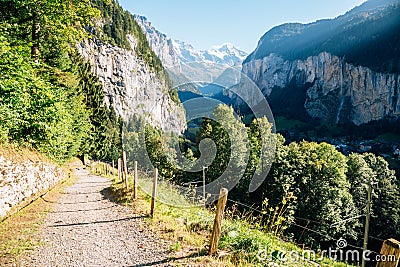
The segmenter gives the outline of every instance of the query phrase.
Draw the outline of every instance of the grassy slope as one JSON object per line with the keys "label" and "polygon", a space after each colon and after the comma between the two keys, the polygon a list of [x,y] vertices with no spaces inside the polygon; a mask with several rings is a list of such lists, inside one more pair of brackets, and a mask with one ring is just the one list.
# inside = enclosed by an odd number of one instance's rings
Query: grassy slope
{"label": "grassy slope", "polygon": [[275,117],[275,122],[277,129],[277,131],[281,131],[288,130],[298,127],[301,127],[305,125],[305,123],[301,121],[293,119],[289,119],[285,117],[279,116],[277,117]]}
{"label": "grassy slope", "polygon": [[400,138],[400,135],[393,133],[388,133],[380,135],[375,138],[376,141],[382,141],[391,143],[395,143],[399,142]]}
{"label": "grassy slope", "polygon": [[[151,229],[160,237],[171,241],[170,252],[171,250],[171,262],[177,265],[194,264],[204,266],[275,266],[280,266],[279,261],[271,262],[260,262],[258,255],[262,255],[264,249],[268,249],[268,252],[295,251],[301,255],[302,249],[292,243],[284,241],[270,234],[263,232],[257,224],[257,220],[250,214],[239,214],[231,210],[227,210],[223,223],[218,256],[213,257],[207,256],[207,249],[214,219],[214,213],[210,210],[203,207],[179,208],[166,205],[158,202],[157,204],[154,218],[147,217],[147,222]],[[139,188],[138,197],[135,201],[132,196],[132,183],[129,184],[129,190],[125,190],[125,184],[113,178],[112,192],[116,201],[133,208],[136,213],[147,215],[150,209],[150,197]],[[322,266],[348,266],[348,265],[325,258],[317,262]],[[316,262],[300,261],[298,262],[289,262],[290,266],[316,266]],[[149,179],[139,178],[139,183],[147,188]],[[169,196],[174,202],[182,197],[171,194]],[[157,191],[162,194],[163,190],[171,192],[159,185]]]}

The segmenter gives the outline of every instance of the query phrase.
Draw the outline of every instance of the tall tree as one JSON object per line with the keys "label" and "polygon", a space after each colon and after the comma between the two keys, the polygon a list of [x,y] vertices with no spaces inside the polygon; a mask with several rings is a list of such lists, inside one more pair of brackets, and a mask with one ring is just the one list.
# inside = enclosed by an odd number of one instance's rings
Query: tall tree
{"label": "tall tree", "polygon": [[307,240],[311,243],[313,239],[317,241],[330,241],[330,236],[338,238],[342,237],[347,238],[354,237],[354,222],[345,224],[340,222],[349,216],[355,214],[353,199],[350,193],[350,184],[347,180],[345,174],[347,168],[346,157],[335,149],[334,146],[324,143],[319,144],[310,142],[302,142],[298,144],[294,143],[290,144],[288,148],[287,158],[290,168],[285,173],[293,176],[295,182],[294,193],[297,198],[297,207],[295,216],[321,222],[312,228],[327,235],[324,237],[309,232]]}
{"label": "tall tree", "polygon": [[[236,185],[244,175],[249,160],[250,148],[250,144],[249,139],[245,125],[239,118],[235,117],[233,108],[221,104],[213,110],[213,120],[204,120],[201,126],[200,141],[203,139],[210,139],[214,142],[216,150],[216,155],[208,155],[208,164],[206,163],[202,166],[207,166],[212,162],[207,171],[207,182],[212,182],[218,179],[218,185],[215,183],[217,189],[219,190],[213,193],[218,193],[221,186],[228,186]],[[203,149],[203,153],[207,154],[214,150],[211,149]]]}
{"label": "tall tree", "polygon": [[54,52],[58,55],[68,51],[79,41],[83,39],[86,34],[84,26],[88,24],[92,18],[98,17],[100,13],[97,9],[92,7],[90,0],[50,0],[46,1],[40,0],[0,0],[1,6],[10,7],[12,9],[1,11],[3,18],[11,19],[15,22],[19,23],[23,28],[30,29],[31,33],[31,55],[34,62],[39,63],[40,50],[45,50],[49,60]]}
{"label": "tall tree", "polygon": [[[372,201],[372,214],[370,226],[371,230],[370,235],[384,239],[391,238],[400,238],[400,189],[396,183],[396,179],[394,171],[390,170],[387,161],[383,158],[370,153],[362,154],[353,154],[349,155],[347,176],[351,184],[351,192],[358,209],[359,214],[365,214],[365,209],[367,198],[367,188],[369,183],[372,183],[373,190]],[[365,218],[360,218],[360,224],[364,223]],[[362,232],[361,228],[358,232]]]}

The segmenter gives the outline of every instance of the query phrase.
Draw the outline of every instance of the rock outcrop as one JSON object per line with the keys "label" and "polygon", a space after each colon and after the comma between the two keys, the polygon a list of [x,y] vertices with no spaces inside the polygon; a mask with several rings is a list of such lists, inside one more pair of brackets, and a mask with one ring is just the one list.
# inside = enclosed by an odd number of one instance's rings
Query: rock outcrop
{"label": "rock outcrop", "polygon": [[22,202],[27,200],[31,197],[52,187],[65,177],[65,175],[58,167],[53,164],[37,161],[27,160],[23,162],[17,161],[0,156],[0,218],[5,216],[16,206]]}
{"label": "rock outcrop", "polygon": [[243,73],[250,77],[256,83],[267,97],[275,90],[294,84],[299,88],[308,85],[304,107],[309,115],[314,118],[318,118],[324,121],[336,123],[341,122],[351,122],[357,125],[363,124],[375,120],[400,117],[400,103],[399,92],[400,76],[397,74],[377,73],[366,67],[349,64],[342,58],[323,52],[316,56],[311,56],[304,60],[287,60],[272,53],[263,59],[253,60],[243,64]]}
{"label": "rock outcrop", "polygon": [[173,41],[164,34],[160,32],[152,26],[151,22],[148,21],[146,17],[137,15],[134,16],[136,21],[142,29],[146,36],[149,44],[152,50],[153,50],[163,63],[164,66],[168,67],[175,66],[180,64],[180,60],[178,55],[174,47]]}
{"label": "rock outcrop", "polygon": [[78,48],[82,56],[91,63],[93,69],[93,73],[99,78],[103,85],[106,97],[105,104],[116,111],[117,114],[121,116],[126,120],[132,115],[136,114],[141,115],[154,126],[166,131],[170,131],[180,133],[185,129],[186,125],[185,114],[182,105],[173,102],[169,94],[165,82],[161,80],[157,74],[153,72],[147,64],[135,54],[137,43],[136,39],[132,36],[127,36],[132,49],[128,50],[108,44],[103,43],[95,39],[87,40],[81,43]]}

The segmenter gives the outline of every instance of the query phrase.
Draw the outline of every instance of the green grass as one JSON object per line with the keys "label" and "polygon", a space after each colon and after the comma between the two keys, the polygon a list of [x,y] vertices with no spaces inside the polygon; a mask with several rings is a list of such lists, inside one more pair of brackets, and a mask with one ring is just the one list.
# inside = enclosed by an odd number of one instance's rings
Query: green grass
{"label": "green grass", "polygon": [[[154,217],[148,217],[146,221],[151,230],[161,238],[171,241],[170,252],[184,257],[171,256],[171,263],[178,264],[202,264],[202,266],[275,266],[281,266],[282,262],[276,257],[270,260],[263,257],[264,253],[278,255],[293,251],[301,255],[303,250],[291,242],[286,242],[268,233],[265,233],[259,225],[257,219],[250,214],[239,214],[229,210],[225,213],[219,245],[219,256],[207,257],[207,250],[215,216],[213,210],[201,206],[184,208],[172,206],[157,202]],[[116,201],[131,207],[136,213],[148,215],[150,210],[150,197],[143,191],[150,192],[151,184],[151,177],[144,179],[142,175],[139,181],[138,199],[132,199],[132,184],[129,184],[129,189],[125,190],[125,184],[115,179],[111,189]],[[189,202],[185,202],[185,198],[178,194],[165,183],[159,183],[157,189],[158,194],[162,196],[163,202],[173,203],[183,206],[190,206]],[[287,266],[316,266],[317,262],[321,266],[348,266],[345,264],[324,258],[315,262],[303,261],[286,262]],[[183,251],[192,251],[187,254]]]}
{"label": "green grass", "polygon": [[277,128],[277,131],[281,131],[288,130],[298,127],[301,127],[305,125],[305,123],[301,121],[293,119],[288,119],[284,117],[278,116],[279,117],[275,117],[275,124]]}
{"label": "green grass", "polygon": [[400,135],[392,133],[386,133],[381,135],[380,135],[375,138],[376,141],[382,141],[392,143],[400,142]]}

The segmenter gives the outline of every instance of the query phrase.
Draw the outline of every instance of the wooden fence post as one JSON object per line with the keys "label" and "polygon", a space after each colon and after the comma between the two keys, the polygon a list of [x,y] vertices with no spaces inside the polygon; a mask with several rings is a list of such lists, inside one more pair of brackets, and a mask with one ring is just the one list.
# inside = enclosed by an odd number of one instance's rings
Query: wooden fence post
{"label": "wooden fence post", "polygon": [[380,267],[397,267],[399,266],[400,256],[400,242],[394,239],[388,239],[390,240],[385,240],[382,246],[380,253],[381,261],[375,266]]}
{"label": "wooden fence post", "polygon": [[157,186],[158,172],[158,168],[155,168],[154,171],[153,183],[152,196],[151,203],[151,207],[150,214],[152,218],[154,215],[155,204],[157,192],[156,193]]}
{"label": "wooden fence post", "polygon": [[115,175],[115,169],[114,160],[112,160],[112,172],[111,172],[113,179]]}
{"label": "wooden fence post", "polygon": [[127,152],[123,151],[123,168],[125,183],[126,188],[128,191],[128,180],[127,165],[126,153]]}
{"label": "wooden fence post", "polygon": [[121,178],[121,160],[122,159],[118,158],[118,180],[122,179]]}
{"label": "wooden fence post", "polygon": [[210,241],[209,254],[210,255],[212,255],[216,253],[218,248],[218,244],[221,231],[221,228],[224,211],[227,201],[228,191],[226,188],[222,188],[220,191],[219,199],[217,204],[216,213],[215,217],[214,224]]}
{"label": "wooden fence post", "polygon": [[137,161],[135,161],[134,164],[134,173],[133,186],[134,184],[133,198],[136,199],[137,197],[137,188],[138,174],[137,165]]}

